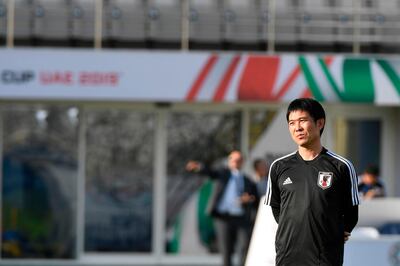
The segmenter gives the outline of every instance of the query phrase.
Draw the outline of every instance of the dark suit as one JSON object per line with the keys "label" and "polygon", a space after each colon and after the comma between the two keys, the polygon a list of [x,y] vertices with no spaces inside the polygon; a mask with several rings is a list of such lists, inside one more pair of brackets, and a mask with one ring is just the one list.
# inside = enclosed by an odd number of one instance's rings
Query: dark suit
{"label": "dark suit", "polygon": [[231,258],[234,252],[235,246],[237,243],[240,255],[240,265],[244,265],[245,258],[251,235],[253,216],[259,199],[255,183],[245,175],[243,175],[243,185],[241,194],[245,193],[254,196],[255,200],[253,202],[241,205],[244,215],[231,215],[227,213],[222,213],[217,209],[223,197],[232,174],[230,170],[226,168],[217,170],[212,170],[205,168],[200,171],[200,173],[209,177],[214,180],[214,188],[208,204],[208,211],[210,215],[216,219],[215,221],[219,247],[222,254],[223,254],[224,266],[231,266],[232,262]]}

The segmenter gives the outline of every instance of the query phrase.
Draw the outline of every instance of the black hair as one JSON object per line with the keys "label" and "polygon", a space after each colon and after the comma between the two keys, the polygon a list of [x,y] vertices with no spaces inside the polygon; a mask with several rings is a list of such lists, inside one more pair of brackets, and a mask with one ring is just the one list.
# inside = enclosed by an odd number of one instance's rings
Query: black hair
{"label": "black hair", "polygon": [[[289,121],[289,117],[290,113],[299,110],[308,112],[311,117],[313,118],[314,122],[316,122],[320,119],[324,119],[325,121],[325,112],[321,104],[317,101],[311,98],[300,98],[293,100],[289,105],[287,110],[286,117],[287,121]],[[324,128],[323,126],[320,131],[320,135],[322,135]]]}
{"label": "black hair", "polygon": [[378,177],[380,172],[379,167],[373,164],[368,165],[365,169],[364,172],[365,173],[367,173]]}
{"label": "black hair", "polygon": [[254,160],[253,163],[253,169],[256,170],[258,165],[263,162],[264,162],[264,160],[260,158],[258,158]]}

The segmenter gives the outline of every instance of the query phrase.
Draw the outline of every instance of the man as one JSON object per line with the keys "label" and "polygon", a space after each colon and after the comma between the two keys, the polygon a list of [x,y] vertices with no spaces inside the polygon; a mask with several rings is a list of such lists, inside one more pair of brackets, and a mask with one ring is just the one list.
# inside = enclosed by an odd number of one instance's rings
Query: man
{"label": "man", "polygon": [[357,188],[357,177],[353,166],[350,161],[324,148],[321,144],[321,137],[325,124],[325,112],[321,104],[312,99],[301,98],[293,101],[289,104],[286,117],[290,134],[293,140],[298,146],[298,150],[276,160],[271,164],[266,195],[266,204],[272,207],[273,214],[278,225],[275,243],[276,247],[276,265],[292,266],[301,266],[324,265],[335,266],[343,264],[343,258],[344,242],[348,240],[351,232],[358,220],[358,210],[359,198]]}
{"label": "man", "polygon": [[265,160],[260,158],[256,158],[253,163],[253,167],[255,174],[255,179],[257,187],[259,197],[261,198],[266,193],[267,181],[268,169],[267,164]]}
{"label": "man", "polygon": [[220,251],[223,256],[223,266],[232,266],[232,256],[234,252],[236,244],[238,245],[241,265],[244,265],[245,257],[251,235],[252,222],[251,215],[258,201],[257,190],[254,183],[245,175],[241,171],[243,163],[243,157],[239,151],[234,151],[229,154],[228,161],[228,168],[213,170],[202,166],[199,162],[193,161],[189,161],[186,166],[187,171],[200,173],[211,178],[215,181],[215,186],[209,202],[208,211],[215,219],[217,238]]}
{"label": "man", "polygon": [[361,182],[358,186],[358,190],[363,200],[367,200],[380,197],[384,197],[385,195],[385,190],[383,184],[380,182],[379,177],[379,168],[374,165],[370,165],[365,168],[365,169],[361,177]]}

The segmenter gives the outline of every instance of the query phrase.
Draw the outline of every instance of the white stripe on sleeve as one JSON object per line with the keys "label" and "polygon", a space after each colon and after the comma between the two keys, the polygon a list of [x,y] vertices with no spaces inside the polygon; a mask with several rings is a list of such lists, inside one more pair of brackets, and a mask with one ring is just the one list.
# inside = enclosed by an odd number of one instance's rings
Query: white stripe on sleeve
{"label": "white stripe on sleeve", "polygon": [[358,190],[358,184],[357,179],[356,172],[353,165],[350,161],[345,158],[338,155],[330,151],[329,151],[326,153],[337,159],[341,161],[348,167],[350,175],[351,184],[352,190],[351,189],[352,198],[352,202],[353,206],[358,205],[360,204],[360,200]]}
{"label": "white stripe on sleeve", "polygon": [[270,167],[268,175],[267,188],[265,199],[264,205],[265,204],[270,206],[271,203],[272,189],[271,171],[274,164],[280,160],[281,160],[290,156],[296,153],[297,151],[291,153],[281,157],[273,161],[273,162]]}

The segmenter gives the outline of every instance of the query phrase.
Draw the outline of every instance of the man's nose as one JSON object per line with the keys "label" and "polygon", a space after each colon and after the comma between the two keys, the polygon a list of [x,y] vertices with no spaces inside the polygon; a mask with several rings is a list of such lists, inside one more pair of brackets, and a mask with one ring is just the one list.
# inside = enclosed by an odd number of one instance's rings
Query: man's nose
{"label": "man's nose", "polygon": [[300,123],[296,123],[295,126],[295,131],[300,131],[304,129],[300,126]]}

